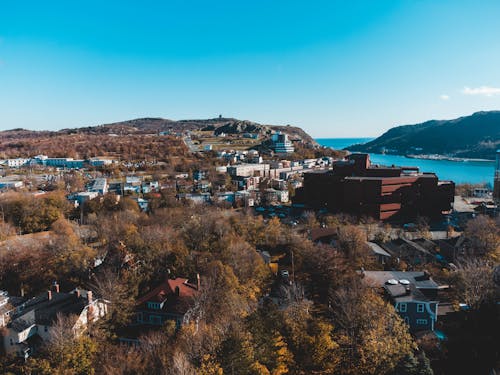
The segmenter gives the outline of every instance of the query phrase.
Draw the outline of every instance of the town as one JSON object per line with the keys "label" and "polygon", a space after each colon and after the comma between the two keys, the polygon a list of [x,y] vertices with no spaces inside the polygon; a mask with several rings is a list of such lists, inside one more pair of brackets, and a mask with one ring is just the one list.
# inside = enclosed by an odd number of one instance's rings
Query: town
{"label": "town", "polygon": [[[175,142],[183,158],[174,164],[155,156],[127,158],[116,153],[84,158],[48,154],[20,155],[0,160],[0,268],[3,373],[49,373],[71,369],[71,373],[129,373],[216,374],[229,373],[248,374],[419,374],[444,373],[473,359],[473,351],[484,351],[480,366],[493,367],[497,349],[486,350],[497,336],[500,278],[500,235],[499,226],[500,156],[498,152],[494,188],[441,181],[435,173],[410,166],[384,166],[372,163],[369,154],[336,151],[308,143],[284,131],[225,133],[222,128],[207,128],[202,130],[166,131],[140,136]],[[135,135],[113,133],[105,135],[115,141]]]}

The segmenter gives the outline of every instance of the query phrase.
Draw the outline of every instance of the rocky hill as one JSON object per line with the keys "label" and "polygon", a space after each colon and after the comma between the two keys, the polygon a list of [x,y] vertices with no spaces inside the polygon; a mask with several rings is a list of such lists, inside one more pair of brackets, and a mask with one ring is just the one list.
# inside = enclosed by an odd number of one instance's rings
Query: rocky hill
{"label": "rocky hill", "polygon": [[496,150],[500,148],[500,111],[490,111],[486,112],[479,112],[452,120],[432,120],[419,124],[394,127],[376,139],[363,145],[356,145],[348,147],[350,151],[378,153],[386,153],[402,155],[409,155],[413,154],[424,155],[436,154],[461,158],[469,158],[494,159]]}
{"label": "rocky hill", "polygon": [[[181,120],[177,121],[159,118],[144,118],[103,125],[89,128],[89,131],[124,132],[160,132],[164,131],[181,132],[199,130],[212,130],[216,136],[222,133],[231,134],[258,133],[261,135],[269,135],[274,131],[281,131],[286,133],[294,140],[299,140],[309,144],[316,145],[315,140],[300,128],[288,125],[284,126],[280,125],[266,125],[244,120],[240,120],[232,118],[221,118],[193,120]],[[82,131],[87,128],[80,128],[76,130]]]}

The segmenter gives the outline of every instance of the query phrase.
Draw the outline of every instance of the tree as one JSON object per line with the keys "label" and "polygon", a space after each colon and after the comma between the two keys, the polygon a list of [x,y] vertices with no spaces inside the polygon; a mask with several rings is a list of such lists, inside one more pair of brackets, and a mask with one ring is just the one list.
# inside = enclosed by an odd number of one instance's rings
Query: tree
{"label": "tree", "polygon": [[484,303],[492,299],[495,291],[494,274],[494,268],[488,261],[476,258],[470,258],[461,262],[455,276],[455,283],[461,300],[473,309],[477,309]]}
{"label": "tree", "polygon": [[366,234],[363,230],[356,226],[352,225],[343,225],[339,226],[338,233],[338,246],[341,251],[345,254],[350,261],[357,264],[365,262],[368,255],[368,252],[366,242]]}
{"label": "tree", "polygon": [[486,255],[495,260],[500,260],[500,226],[492,219],[483,215],[479,215],[474,219],[469,221],[464,232],[464,237],[470,241],[469,249],[472,254],[481,255]]}
{"label": "tree", "polygon": [[390,374],[393,375],[433,375],[434,373],[430,365],[430,360],[426,357],[425,352],[422,351],[418,356],[413,353],[411,353],[402,358],[395,368]]}
{"label": "tree", "polygon": [[108,327],[111,331],[128,323],[132,315],[135,304],[134,298],[137,292],[128,285],[125,280],[121,279],[118,273],[106,268],[103,272],[93,277],[90,287],[95,293],[108,303],[108,312],[103,321],[106,321]]}
{"label": "tree", "polygon": [[208,354],[203,356],[200,368],[198,372],[199,375],[223,375],[223,370],[219,364],[209,355]]}
{"label": "tree", "polygon": [[412,353],[416,346],[409,333],[406,325],[392,307],[370,289],[361,285],[359,280],[353,280],[350,284],[334,292],[333,301],[334,320],[340,328],[335,335],[335,340],[340,346],[341,360],[340,365],[341,373],[350,374],[383,374],[393,370],[403,357]]}
{"label": "tree", "polygon": [[81,375],[94,374],[95,372],[93,365],[93,361],[98,349],[95,343],[88,336],[78,334],[74,331],[74,327],[77,317],[72,315],[66,316],[58,314],[55,321],[51,327],[49,338],[45,351],[45,356],[46,360],[36,361],[33,364],[34,368],[45,369],[41,372],[51,369],[50,373],[70,374]]}

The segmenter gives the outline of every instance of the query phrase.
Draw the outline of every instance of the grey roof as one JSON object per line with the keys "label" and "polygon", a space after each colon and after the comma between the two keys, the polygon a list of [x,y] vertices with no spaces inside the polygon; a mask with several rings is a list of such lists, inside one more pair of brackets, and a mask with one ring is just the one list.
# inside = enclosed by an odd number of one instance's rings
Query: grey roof
{"label": "grey roof", "polygon": [[51,325],[56,318],[58,313],[65,315],[74,314],[79,315],[88,303],[87,298],[82,296],[78,297],[76,293],[59,293],[53,292],[50,301],[46,294],[40,295],[27,301],[13,314],[10,326],[17,331],[21,331],[34,324]]}
{"label": "grey roof", "polygon": [[388,295],[396,302],[424,301],[428,301],[428,298],[424,296],[425,295],[412,284],[407,286],[400,284],[395,285],[385,284],[384,288]]}
{"label": "grey roof", "polygon": [[364,271],[364,278],[366,282],[374,286],[382,287],[386,285],[387,281],[391,279],[400,280],[407,280],[414,285],[416,289],[440,289],[439,285],[425,272],[421,272],[389,271]]}
{"label": "grey roof", "polygon": [[389,257],[391,257],[391,255],[381,247],[377,244],[373,242],[367,241],[367,244],[375,254],[384,256]]}

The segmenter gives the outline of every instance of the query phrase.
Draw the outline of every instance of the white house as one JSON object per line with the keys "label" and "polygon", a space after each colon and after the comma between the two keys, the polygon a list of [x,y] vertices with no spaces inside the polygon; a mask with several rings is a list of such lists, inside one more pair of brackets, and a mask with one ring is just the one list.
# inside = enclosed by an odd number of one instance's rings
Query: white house
{"label": "white house", "polygon": [[94,299],[91,291],[76,289],[69,293],[59,293],[59,286],[56,282],[48,292],[33,298],[29,299],[10,310],[4,320],[8,322],[3,329],[3,342],[4,350],[7,355],[15,355],[22,358],[28,358],[45,341],[49,339],[58,316],[65,316],[74,315],[76,320],[72,329],[73,334],[80,335],[86,330],[90,322],[98,320],[107,313],[107,303],[100,299]]}

